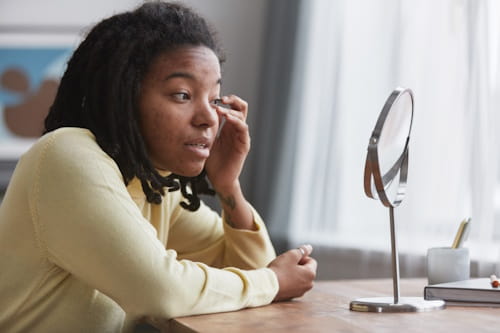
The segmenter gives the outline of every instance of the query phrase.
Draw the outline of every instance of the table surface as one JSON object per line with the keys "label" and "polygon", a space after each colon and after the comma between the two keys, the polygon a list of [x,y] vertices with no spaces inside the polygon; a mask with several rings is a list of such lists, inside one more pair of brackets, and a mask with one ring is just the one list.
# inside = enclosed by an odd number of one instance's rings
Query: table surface
{"label": "table surface", "polygon": [[[312,332],[316,333],[327,332],[447,332],[500,332],[500,308],[448,306],[443,310],[413,313],[369,313],[349,311],[349,303],[357,298],[384,296],[393,296],[392,279],[360,280],[317,281],[313,289],[304,296],[289,302],[281,302],[262,307],[248,309],[232,312],[177,318],[169,321],[168,332],[186,333],[201,332],[207,333],[234,332],[248,333],[263,332]],[[401,297],[422,296],[426,280],[422,279],[401,279],[400,290]]]}

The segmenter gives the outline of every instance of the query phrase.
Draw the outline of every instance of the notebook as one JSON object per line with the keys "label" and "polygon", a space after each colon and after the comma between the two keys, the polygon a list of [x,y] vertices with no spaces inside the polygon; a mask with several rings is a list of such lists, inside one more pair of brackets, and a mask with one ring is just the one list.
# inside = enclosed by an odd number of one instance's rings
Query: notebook
{"label": "notebook", "polygon": [[424,289],[424,299],[429,300],[444,300],[447,305],[474,306],[483,306],[500,307],[500,288],[494,288],[491,284],[490,278],[478,278],[461,281],[431,285],[427,285]]}

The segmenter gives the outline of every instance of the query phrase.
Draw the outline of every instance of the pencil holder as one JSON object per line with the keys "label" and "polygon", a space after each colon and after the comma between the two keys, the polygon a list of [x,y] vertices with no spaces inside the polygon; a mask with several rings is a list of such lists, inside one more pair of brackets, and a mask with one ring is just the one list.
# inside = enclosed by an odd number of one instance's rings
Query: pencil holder
{"label": "pencil holder", "polygon": [[470,267],[469,248],[436,247],[428,249],[427,256],[427,275],[429,284],[434,284],[465,280],[470,279]]}

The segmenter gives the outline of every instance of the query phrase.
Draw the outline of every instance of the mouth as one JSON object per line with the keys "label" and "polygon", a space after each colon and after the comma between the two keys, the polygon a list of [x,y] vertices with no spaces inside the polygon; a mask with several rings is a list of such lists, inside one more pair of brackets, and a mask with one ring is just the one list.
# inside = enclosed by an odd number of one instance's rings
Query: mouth
{"label": "mouth", "polygon": [[199,158],[205,159],[208,158],[210,151],[210,142],[208,139],[204,138],[201,138],[190,141],[189,141],[184,144],[190,153],[195,155]]}
{"label": "mouth", "polygon": [[192,147],[197,148],[205,149],[208,148],[208,144],[202,143],[187,143],[184,145]]}

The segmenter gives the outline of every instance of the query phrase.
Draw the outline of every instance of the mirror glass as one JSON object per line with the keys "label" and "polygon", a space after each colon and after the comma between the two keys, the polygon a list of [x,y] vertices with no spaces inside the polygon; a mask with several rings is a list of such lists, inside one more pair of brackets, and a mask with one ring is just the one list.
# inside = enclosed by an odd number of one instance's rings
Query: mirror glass
{"label": "mirror glass", "polygon": [[405,191],[408,162],[408,146],[412,123],[414,102],[411,90],[402,88],[397,88],[391,94],[387,100],[380,114],[369,142],[365,172],[365,191],[368,196],[376,199],[380,199],[385,206],[390,206],[395,207],[402,201]]}

